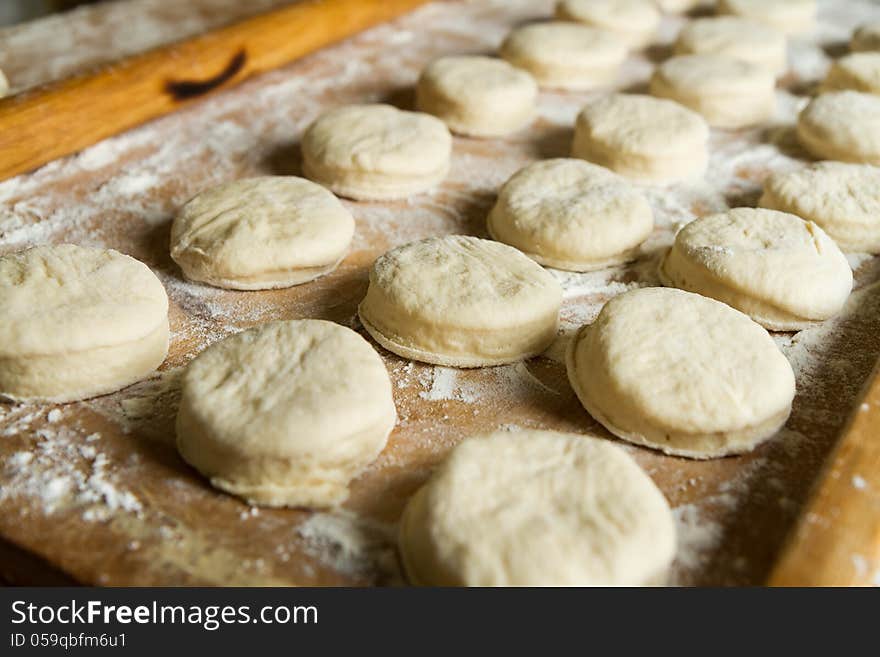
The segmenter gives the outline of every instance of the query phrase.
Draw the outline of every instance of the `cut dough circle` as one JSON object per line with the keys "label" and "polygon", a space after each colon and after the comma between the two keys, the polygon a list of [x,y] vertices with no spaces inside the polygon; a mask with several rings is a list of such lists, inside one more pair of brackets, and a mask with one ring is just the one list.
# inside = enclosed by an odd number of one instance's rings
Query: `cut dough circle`
{"label": "cut dough circle", "polygon": [[302,141],[303,169],[306,176],[342,196],[358,200],[387,200],[400,199],[431,189],[446,177],[449,167],[452,142],[449,130],[441,120],[424,113],[403,111],[389,105],[373,104],[344,106],[324,113],[307,128]]}
{"label": "cut dough circle", "polygon": [[435,364],[459,367],[493,366],[517,361],[542,353],[556,337],[562,290],[556,279],[529,258],[510,246],[469,236],[443,236],[410,243],[394,249],[377,259],[371,270],[368,291],[358,310],[361,322],[374,339],[385,348],[403,357]]}
{"label": "cut dough circle", "polygon": [[880,165],[880,96],[851,91],[823,94],[813,99],[799,115],[797,126],[797,135],[802,144],[815,158]]}
{"label": "cut dough circle", "polygon": [[661,16],[659,9],[653,0],[560,0],[556,6],[556,16],[560,19],[579,22],[616,33],[632,48],[641,48],[653,40],[660,22]]}
{"label": "cut dough circle", "polygon": [[168,298],[160,281],[146,265],[117,251],[64,244],[37,247],[0,257],[0,398],[21,402],[44,401],[60,403],[83,399],[116,391],[144,378],[161,365],[167,355],[169,343]]}
{"label": "cut dough circle", "polygon": [[784,34],[773,28],[758,22],[733,16],[720,16],[690,21],[680,32],[675,45],[675,52],[680,55],[719,55],[729,57],[756,65],[776,75],[783,73],[787,67],[787,41]]}
{"label": "cut dough circle", "polygon": [[667,502],[654,483],[624,450],[606,440],[548,431],[524,430],[467,439],[454,448],[446,460],[407,504],[400,523],[399,540],[402,558],[410,582],[423,586],[632,586],[664,584],[676,549],[675,523]]}
{"label": "cut dough circle", "polygon": [[188,365],[183,376],[181,402],[176,424],[178,451],[185,460],[210,479],[212,485],[256,505],[327,507],[342,503],[348,495],[348,483],[380,454],[396,421],[391,383],[381,358],[365,339],[350,329],[331,322],[311,319],[273,322],[235,334],[207,348]]}
{"label": "cut dough circle", "polygon": [[672,13],[680,13],[688,11],[695,8],[705,0],[655,0],[656,4],[663,12]]}
{"label": "cut dough circle", "polygon": [[702,177],[707,165],[709,129],[704,119],[698,114],[675,102],[642,95],[612,94],[589,102],[577,117],[572,153],[576,157],[592,161],[634,180],[653,183],[672,183]]}
{"label": "cut dough circle", "polygon": [[660,267],[662,283],[719,300],[746,314],[767,329],[779,331],[797,331],[834,316],[841,310],[851,291],[853,282],[852,271],[845,256],[819,226],[794,215],[767,209],[740,208],[694,220],[680,231]]}
{"label": "cut dough circle", "polygon": [[520,170],[505,183],[488,218],[488,231],[493,238],[515,247],[541,264],[571,271],[592,271],[634,259],[640,245],[653,231],[653,213],[645,197],[619,176],[606,169],[578,159],[551,159],[532,164]]}
{"label": "cut dough circle", "polygon": [[831,91],[851,90],[874,94],[880,94],[880,52],[864,52],[847,55],[834,61],[822,85],[822,90],[826,92]]}
{"label": "cut dough circle", "polygon": [[354,232],[354,220],[338,199],[321,186],[304,179],[295,177],[268,176],[240,180],[220,185],[202,192],[186,203],[173,222],[171,232],[171,255],[189,279],[229,289],[250,290],[288,287],[312,280],[335,269],[347,252]]}
{"label": "cut dough circle", "polygon": [[755,125],[766,121],[774,115],[776,107],[774,74],[761,66],[722,55],[703,54],[699,55],[683,55],[671,58],[658,67],[651,79],[650,90],[654,96],[674,100],[702,115],[711,126],[726,128],[740,128]]}
{"label": "cut dough circle", "polygon": [[748,452],[782,428],[790,413],[796,384],[791,366],[766,330],[743,314],[718,301],[684,291],[667,288],[642,288],[619,295],[606,304],[593,324],[582,328],[571,342],[567,355],[567,369],[570,383],[587,411],[613,434],[625,440],[675,455],[703,459]]}
{"label": "cut dough circle", "polygon": [[861,25],[853,34],[850,45],[853,52],[880,51],[880,21]]}
{"label": "cut dough circle", "polygon": [[437,116],[455,133],[477,137],[500,137],[517,131],[527,126],[535,117],[538,86],[529,74],[499,59],[480,56],[449,56],[435,60],[422,72],[417,85],[417,105],[420,110]]}
{"label": "cut dough circle", "polygon": [[833,162],[820,162],[801,170],[773,175],[766,181],[760,203],[762,207],[791,213],[817,224],[845,251],[880,253],[880,168],[868,165]]}
{"label": "cut dough circle", "polygon": [[765,23],[786,34],[797,34],[811,31],[815,26],[817,15],[817,0],[718,0],[718,13],[723,14],[728,14],[750,19]]}
{"label": "cut dough circle", "polygon": [[615,80],[628,52],[626,45],[613,33],[570,22],[552,21],[527,25],[513,30],[506,38],[500,47],[500,55],[510,63],[529,72],[541,87],[548,88],[576,90],[587,90],[609,84]]}

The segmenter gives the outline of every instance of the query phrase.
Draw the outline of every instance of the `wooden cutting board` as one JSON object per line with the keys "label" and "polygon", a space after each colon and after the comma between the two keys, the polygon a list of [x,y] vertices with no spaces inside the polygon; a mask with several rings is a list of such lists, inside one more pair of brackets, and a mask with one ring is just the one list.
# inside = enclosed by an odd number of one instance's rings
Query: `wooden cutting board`
{"label": "wooden cutting board", "polygon": [[[586,275],[557,274],[566,291],[562,336],[546,356],[517,365],[466,372],[411,363],[379,349],[392,376],[400,420],[383,454],[351,487],[350,501],[335,512],[255,509],[214,490],[178,457],[173,445],[179,369],[210,343],[238,330],[275,319],[313,317],[333,320],[363,332],[355,318],[371,262],[387,248],[429,235],[460,233],[486,236],[484,221],[499,185],[518,168],[539,158],[567,156],[574,114],[592,94],[541,93],[539,118],[531,128],[506,140],[456,139],[451,175],[437,191],[397,203],[347,203],[358,223],[352,252],[336,272],[313,283],[277,292],[230,292],[186,282],[168,255],[169,222],[180,204],[206,186],[250,175],[300,174],[298,140],[305,126],[324,109],[345,103],[383,101],[411,109],[413,83],[425,63],[442,54],[492,52],[511,26],[551,15],[552,1],[501,0],[493,2],[438,2],[167,116],[25,175],[0,183],[0,253],[50,241],[108,246],[143,260],[160,276],[170,295],[173,338],[169,357],[158,376],[113,395],[64,406],[0,406],[0,574],[13,582],[60,581],[118,585],[234,584],[388,584],[401,582],[394,549],[395,522],[407,499],[454,444],[465,437],[502,428],[541,427],[611,438],[576,402],[559,359],[567,334],[593,318],[607,298],[638,285],[656,285],[655,262],[678,226],[698,216],[737,205],[755,205],[762,180],[772,171],[797,168],[807,159],[791,134],[792,121],[835,51],[857,23],[880,18],[880,8],[863,0],[822,3],[823,29],[792,46],[792,73],[780,83],[780,112],[772,127],[738,132],[713,131],[711,166],[703,184],[646,190],[659,227],[634,265]],[[804,508],[880,354],[880,259],[854,254],[857,288],[841,317],[796,335],[775,336],[795,368],[799,387],[792,417],[782,432],[752,454],[703,463],[626,447],[659,485],[674,508],[681,542],[673,579],[677,584],[752,584],[766,581]],[[683,20],[666,18],[657,45],[629,59],[615,87],[639,92]],[[870,545],[846,544],[847,578],[855,584],[876,581],[880,567]],[[837,475],[841,490],[876,502],[878,491],[867,489],[870,473]],[[811,523],[845,536],[851,527],[820,504]]]}

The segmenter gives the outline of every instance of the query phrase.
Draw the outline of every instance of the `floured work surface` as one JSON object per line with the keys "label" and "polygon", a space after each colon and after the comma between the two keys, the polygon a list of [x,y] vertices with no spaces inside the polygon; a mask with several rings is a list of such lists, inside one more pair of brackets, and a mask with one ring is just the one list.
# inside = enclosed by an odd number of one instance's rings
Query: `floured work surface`
{"label": "floured work surface", "polygon": [[[585,275],[557,273],[565,289],[562,336],[546,356],[519,365],[466,371],[411,363],[380,350],[393,379],[400,421],[380,458],[354,483],[344,509],[331,513],[253,508],[214,490],[176,455],[173,438],[180,368],[210,343],[240,329],[281,318],[325,318],[363,331],[355,317],[372,261],[390,247],[430,235],[456,233],[486,236],[484,222],[498,186],[517,169],[535,159],[567,155],[574,116],[589,94],[542,93],[539,119],[530,130],[505,140],[455,140],[451,175],[438,191],[396,203],[347,203],[358,223],[352,252],[336,272],[315,282],[279,292],[231,292],[185,282],[168,254],[169,222],[178,207],[201,188],[252,174],[299,174],[298,136],[322,109],[349,102],[384,101],[411,107],[413,83],[424,63],[441,54],[493,51],[511,25],[550,14],[551,1],[439,2],[183,111],[0,185],[0,253],[50,241],[109,246],[143,260],[159,274],[171,297],[172,350],[159,376],[111,396],[58,407],[0,406],[0,530],[7,541],[81,582],[106,585],[240,584],[389,584],[401,582],[394,551],[395,522],[405,502],[452,446],[465,437],[501,428],[540,427],[610,437],[581,407],[567,384],[560,358],[567,334],[593,319],[607,298],[638,285],[656,285],[655,263],[679,226],[697,216],[758,201],[760,181],[771,171],[795,168],[806,157],[793,138],[793,120],[829,64],[826,50],[839,55],[854,25],[880,16],[880,8],[868,0],[822,1],[822,27],[816,36],[792,45],[793,70],[782,83],[777,120],[770,128],[739,132],[713,131],[710,171],[700,185],[647,189],[659,226],[634,265]],[[776,336],[795,369],[799,389],[787,428],[751,455],[696,463],[626,446],[667,495],[678,521],[680,546],[674,584],[759,584],[766,575],[880,353],[880,260],[851,254],[858,285],[842,317],[796,335]],[[621,89],[642,90],[653,66],[649,56],[629,60],[618,84]],[[868,580],[880,577],[880,567],[853,553],[851,567]],[[6,560],[3,575],[15,582],[29,579],[20,559]],[[680,27],[680,19],[666,19],[660,39],[669,42]],[[648,54],[659,60],[669,49],[657,45]]]}

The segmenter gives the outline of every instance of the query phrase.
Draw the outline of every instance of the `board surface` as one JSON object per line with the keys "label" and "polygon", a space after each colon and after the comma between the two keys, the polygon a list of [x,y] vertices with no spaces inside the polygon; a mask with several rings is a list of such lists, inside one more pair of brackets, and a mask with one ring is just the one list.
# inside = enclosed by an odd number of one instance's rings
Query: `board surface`
{"label": "board surface", "polygon": [[[47,242],[110,246],[145,261],[162,278],[171,299],[172,348],[159,375],[111,396],[60,406],[0,406],[0,534],[5,538],[0,576],[23,583],[45,577],[108,585],[245,584],[391,584],[401,582],[394,549],[395,522],[406,500],[453,445],[465,437],[502,428],[541,427],[612,438],[577,404],[559,360],[568,334],[593,319],[607,298],[636,286],[657,285],[656,262],[678,227],[697,216],[757,201],[761,182],[770,172],[800,167],[808,159],[793,137],[793,120],[856,24],[880,17],[880,6],[867,0],[820,1],[822,28],[813,36],[792,42],[790,74],[780,82],[778,114],[772,126],[738,132],[712,131],[710,171],[701,184],[646,189],[658,226],[635,264],[591,274],[556,273],[565,290],[562,335],[546,355],[515,366],[463,371],[411,363],[380,350],[393,380],[400,421],[381,457],[352,485],[350,500],[336,512],[255,509],[214,490],[176,455],[173,429],[180,368],[209,344],[233,332],[274,319],[312,317],[333,320],[362,332],[355,315],[372,261],[390,247],[430,235],[457,233],[486,236],[485,219],[499,185],[518,168],[536,159],[567,156],[574,116],[591,94],[541,93],[539,118],[529,130],[503,140],[455,139],[451,175],[437,191],[395,203],[347,203],[358,224],[352,252],[336,272],[315,282],[287,290],[237,293],[186,282],[168,254],[169,222],[182,203],[206,186],[250,175],[300,174],[299,135],[321,110],[344,103],[381,101],[412,108],[412,86],[424,64],[443,53],[491,53],[512,26],[550,15],[551,1],[502,0],[482,2],[439,2],[165,118],[0,185],[0,254]],[[806,332],[774,336],[796,369],[798,388],[793,414],[785,429],[751,455],[698,463],[626,447],[661,487],[674,509],[681,543],[673,574],[676,584],[746,584],[763,582],[880,353],[880,259],[851,253],[858,286],[841,317]],[[629,59],[615,87],[642,92],[655,62],[663,58],[683,19],[665,18],[657,45]],[[853,552],[852,570],[865,583],[880,577],[880,566]]]}

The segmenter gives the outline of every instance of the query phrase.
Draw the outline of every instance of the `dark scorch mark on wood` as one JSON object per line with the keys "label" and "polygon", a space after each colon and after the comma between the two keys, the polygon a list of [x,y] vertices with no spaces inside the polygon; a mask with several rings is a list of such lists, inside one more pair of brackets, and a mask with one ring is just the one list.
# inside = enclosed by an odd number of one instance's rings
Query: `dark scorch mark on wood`
{"label": "dark scorch mark on wood", "polygon": [[171,80],[166,83],[166,91],[172,95],[175,99],[181,101],[195,98],[216,89],[235,76],[242,68],[246,62],[247,56],[245,50],[240,50],[230,61],[223,71],[211,78],[201,81],[194,81],[190,80],[176,81]]}

